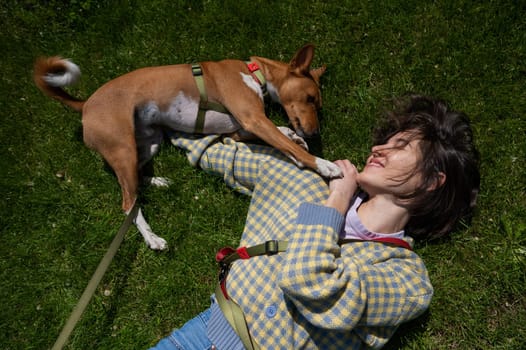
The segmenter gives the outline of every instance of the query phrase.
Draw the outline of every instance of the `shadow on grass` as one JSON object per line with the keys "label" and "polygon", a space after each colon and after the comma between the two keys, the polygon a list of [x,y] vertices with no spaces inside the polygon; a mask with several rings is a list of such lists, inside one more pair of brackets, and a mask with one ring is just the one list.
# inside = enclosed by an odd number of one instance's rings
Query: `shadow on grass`
{"label": "shadow on grass", "polygon": [[400,326],[395,334],[388,343],[384,347],[385,350],[395,350],[403,348],[406,345],[412,340],[416,340],[421,338],[426,329],[430,318],[430,313],[428,309],[425,313],[413,320],[403,324]]}

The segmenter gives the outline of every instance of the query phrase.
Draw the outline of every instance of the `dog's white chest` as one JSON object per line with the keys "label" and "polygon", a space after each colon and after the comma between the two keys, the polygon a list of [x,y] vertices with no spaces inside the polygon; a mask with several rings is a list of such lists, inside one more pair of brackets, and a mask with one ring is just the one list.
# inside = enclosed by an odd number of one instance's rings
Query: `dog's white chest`
{"label": "dog's white chest", "polygon": [[[139,110],[136,116],[141,124],[145,125],[157,125],[166,127],[175,130],[190,133],[196,132],[196,124],[199,107],[198,102],[186,96],[181,91],[171,103],[166,110],[161,111],[156,103],[152,101]],[[234,132],[240,129],[240,125],[231,115],[210,110],[205,112],[205,118],[203,128],[203,133],[210,134],[221,133],[221,134]]]}

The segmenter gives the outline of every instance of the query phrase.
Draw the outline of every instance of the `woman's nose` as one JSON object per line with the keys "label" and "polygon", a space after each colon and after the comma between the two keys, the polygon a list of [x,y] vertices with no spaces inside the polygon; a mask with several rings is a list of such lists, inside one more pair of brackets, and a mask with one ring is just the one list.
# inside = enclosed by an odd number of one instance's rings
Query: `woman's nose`
{"label": "woman's nose", "polygon": [[371,150],[374,157],[378,157],[383,155],[384,149],[382,146],[383,145],[374,145]]}

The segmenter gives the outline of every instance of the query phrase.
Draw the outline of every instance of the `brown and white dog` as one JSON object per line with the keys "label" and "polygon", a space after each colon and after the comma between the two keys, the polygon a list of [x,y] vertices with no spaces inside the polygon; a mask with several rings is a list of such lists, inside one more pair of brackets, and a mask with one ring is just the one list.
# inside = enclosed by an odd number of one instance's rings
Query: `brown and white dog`
{"label": "brown and white dog", "polygon": [[[103,85],[85,101],[73,97],[62,89],[76,82],[81,74],[78,66],[68,60],[58,57],[37,59],[34,69],[34,79],[37,86],[47,95],[82,113],[83,137],[86,145],[100,153],[115,172],[122,190],[122,207],[126,214],[130,212],[137,198],[140,168],[155,154],[162,140],[163,129],[194,133],[201,97],[191,65],[185,64],[142,68],[116,78]],[[262,73],[264,79],[259,79],[243,60],[230,60],[199,63],[209,102],[223,105],[229,113],[207,111],[200,132],[206,134],[229,134],[240,141],[252,134],[281,151],[290,158],[300,167],[308,167],[329,178],[341,176],[341,170],[333,163],[307,153],[302,137],[314,136],[319,130],[317,110],[321,105],[319,79],[326,67],[310,70],[314,52],[313,45],[307,45],[296,52],[289,64],[255,56],[250,57],[253,66]],[[297,135],[287,128],[278,129],[265,115],[263,96],[263,88],[267,88],[271,98],[283,106]],[[137,216],[134,221],[149,247],[156,250],[165,249],[167,245],[165,240],[154,234],[139,209]],[[150,181],[159,185],[166,184],[162,178],[154,178]],[[260,80],[265,80],[266,84],[261,84]]]}

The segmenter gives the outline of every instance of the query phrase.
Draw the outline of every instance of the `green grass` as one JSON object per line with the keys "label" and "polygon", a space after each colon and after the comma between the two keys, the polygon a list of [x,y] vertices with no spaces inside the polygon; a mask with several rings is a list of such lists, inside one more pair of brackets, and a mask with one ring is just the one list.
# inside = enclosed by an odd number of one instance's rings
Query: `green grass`
{"label": "green grass", "polygon": [[[371,127],[385,100],[411,90],[441,97],[471,116],[482,158],[482,190],[476,217],[471,224],[454,233],[449,240],[417,245],[417,252],[426,260],[436,292],[428,315],[403,327],[388,347],[392,349],[522,349],[526,347],[526,167],[526,4],[521,1],[303,1],[281,0],[168,1],[12,0],[0,4],[0,69],[1,73],[0,180],[0,303],[0,349],[43,349],[51,347],[124,218],[120,209],[120,190],[115,178],[98,156],[82,144],[80,116],[42,95],[31,82],[32,61],[39,55],[60,55],[74,59],[84,72],[80,84],[70,91],[84,98],[109,79],[139,67],[225,58],[245,58],[252,54],[287,60],[303,44],[310,41],[317,46],[315,65],[327,64],[328,70],[322,78],[323,100],[321,145],[315,150],[328,159],[349,158],[362,165],[368,151]],[[143,210],[154,230],[169,241],[170,250],[159,253],[147,249],[135,227],[131,229],[70,340],[68,349],[144,349],[206,307],[216,278],[215,251],[225,245],[235,245],[242,230],[249,199],[233,192],[219,180],[189,166],[182,152],[167,144],[153,162],[157,174],[171,178],[175,184],[168,189],[146,188],[142,194]],[[284,122],[277,109],[271,109],[273,120]]]}

